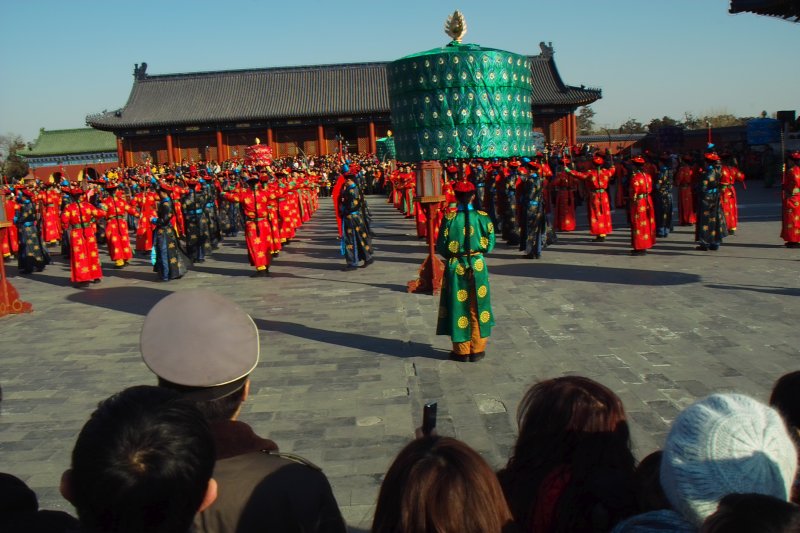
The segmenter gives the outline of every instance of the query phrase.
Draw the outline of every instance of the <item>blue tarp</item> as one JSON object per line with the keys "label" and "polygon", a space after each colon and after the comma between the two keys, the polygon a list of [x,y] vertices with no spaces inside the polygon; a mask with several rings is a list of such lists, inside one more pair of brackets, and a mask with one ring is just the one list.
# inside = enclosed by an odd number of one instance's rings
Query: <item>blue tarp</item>
{"label": "blue tarp", "polygon": [[749,145],[761,145],[775,143],[779,143],[781,134],[782,123],[776,119],[762,118],[750,120],[747,124],[747,141]]}

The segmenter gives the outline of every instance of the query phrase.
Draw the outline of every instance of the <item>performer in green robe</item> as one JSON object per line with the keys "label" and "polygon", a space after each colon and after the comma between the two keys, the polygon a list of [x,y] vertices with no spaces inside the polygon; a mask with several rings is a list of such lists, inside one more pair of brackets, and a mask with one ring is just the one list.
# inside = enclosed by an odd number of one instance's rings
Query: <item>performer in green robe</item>
{"label": "performer in green robe", "polygon": [[436,246],[437,252],[446,259],[446,267],[442,282],[437,334],[450,336],[453,344],[450,358],[454,360],[476,362],[484,357],[486,343],[494,323],[490,302],[488,273],[483,254],[491,251],[495,245],[494,226],[488,214],[474,209],[472,203],[475,193],[475,186],[467,181],[461,181],[454,186],[459,211],[445,215],[440,228]]}

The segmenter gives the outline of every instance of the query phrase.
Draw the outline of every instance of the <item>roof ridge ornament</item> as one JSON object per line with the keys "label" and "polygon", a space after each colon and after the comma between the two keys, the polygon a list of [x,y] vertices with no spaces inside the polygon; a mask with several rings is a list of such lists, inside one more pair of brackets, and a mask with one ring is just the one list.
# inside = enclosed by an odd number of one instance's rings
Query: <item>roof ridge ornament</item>
{"label": "roof ridge ornament", "polygon": [[540,42],[539,44],[541,51],[541,55],[546,58],[551,58],[554,53],[554,49],[551,42],[545,44],[544,42]]}
{"label": "roof ridge ornament", "polygon": [[445,33],[455,42],[460,44],[467,31],[467,25],[464,16],[460,11],[456,10],[453,14],[448,17],[445,23]]}
{"label": "roof ridge ornament", "polygon": [[135,64],[134,71],[134,76],[136,80],[144,80],[146,77],[147,62],[142,62],[141,67],[137,64]]}

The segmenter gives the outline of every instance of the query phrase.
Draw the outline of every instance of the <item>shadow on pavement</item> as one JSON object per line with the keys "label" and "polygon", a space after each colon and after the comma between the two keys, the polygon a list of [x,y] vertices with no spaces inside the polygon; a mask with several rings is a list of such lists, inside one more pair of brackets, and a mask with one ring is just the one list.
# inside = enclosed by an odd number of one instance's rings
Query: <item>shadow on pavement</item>
{"label": "shadow on pavement", "polygon": [[753,285],[737,285],[715,284],[707,284],[704,286],[714,289],[750,291],[773,295],[800,296],[800,289],[787,287],[776,287]]}
{"label": "shadow on pavement", "polygon": [[557,279],[571,281],[583,281],[597,283],[605,283],[627,285],[645,285],[649,286],[670,285],[680,285],[701,282],[701,277],[694,274],[656,270],[645,270],[625,268],[616,268],[597,266],[555,265],[530,262],[517,264],[489,266],[490,274],[530,277],[534,277],[542,279]]}
{"label": "shadow on pavement", "polygon": [[424,357],[434,359],[447,359],[449,351],[435,349],[430,345],[416,342],[385,338],[351,332],[334,331],[311,327],[296,323],[254,318],[255,323],[259,330],[278,332],[297,337],[345,347],[357,350],[363,350],[385,355],[404,358],[411,357]]}
{"label": "shadow on pavement", "polygon": [[61,276],[53,276],[38,272],[26,275],[18,274],[8,279],[13,283],[19,279],[28,279],[32,281],[47,283],[55,286],[66,287],[70,287],[71,285],[69,274],[65,277]]}
{"label": "shadow on pavement", "polygon": [[[163,298],[169,295],[172,291],[140,286],[124,287],[92,288],[66,296],[68,301],[105,308],[111,310],[125,312],[142,316],[146,315],[155,304]],[[178,289],[180,286],[176,284],[174,288]]]}
{"label": "shadow on pavement", "polygon": [[196,263],[189,269],[189,273],[194,272],[213,274],[224,276],[243,277],[248,277],[255,272],[255,268],[251,267],[245,257],[245,261],[239,261],[240,268],[222,268],[209,266],[209,261],[202,263]]}

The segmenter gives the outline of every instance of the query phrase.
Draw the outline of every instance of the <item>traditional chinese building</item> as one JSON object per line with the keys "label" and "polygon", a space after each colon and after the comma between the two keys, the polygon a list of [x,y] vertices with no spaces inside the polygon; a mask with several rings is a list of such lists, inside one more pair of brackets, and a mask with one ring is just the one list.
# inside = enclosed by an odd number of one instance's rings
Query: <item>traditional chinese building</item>
{"label": "traditional chinese building", "polygon": [[116,137],[113,133],[87,128],[56,130],[47,130],[41,128],[38,138],[33,142],[28,150],[21,150],[16,153],[26,161],[35,177],[45,179],[58,172],[64,173],[74,180],[83,172],[93,169],[99,173],[103,173],[108,169],[119,165]]}
{"label": "traditional chinese building", "polygon": [[[372,62],[157,75],[148,75],[146,63],[134,67],[134,82],[127,104],[118,110],[87,116],[88,126],[115,134],[119,161],[129,166],[151,161],[161,163],[188,160],[220,160],[243,157],[245,148],[257,137],[272,148],[275,157],[302,155],[324,155],[336,153],[341,145],[351,152],[376,152],[376,141],[391,129],[386,67],[387,62]],[[547,140],[575,142],[577,133],[575,110],[600,98],[601,90],[567,85],[562,80],[555,65],[552,46],[541,43],[541,54],[529,57],[532,61],[534,130],[542,132]]]}
{"label": "traditional chinese building", "polygon": [[800,22],[800,4],[795,0],[730,0],[729,13],[734,14],[747,12],[765,16],[778,17],[795,23]]}

